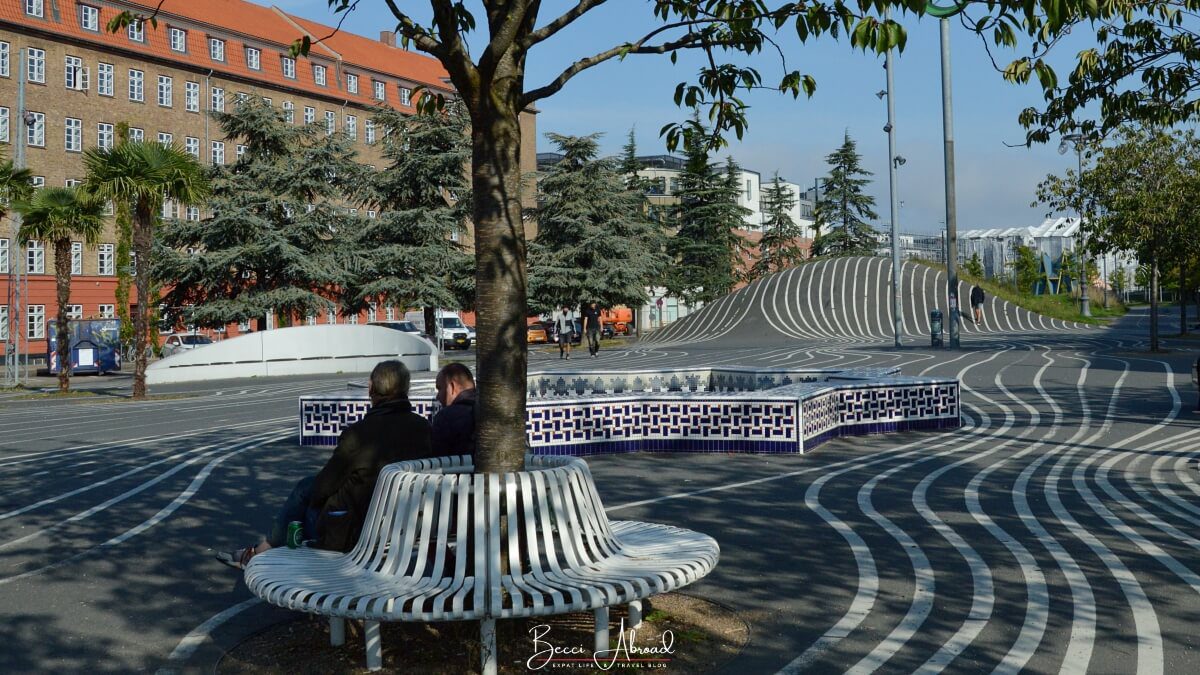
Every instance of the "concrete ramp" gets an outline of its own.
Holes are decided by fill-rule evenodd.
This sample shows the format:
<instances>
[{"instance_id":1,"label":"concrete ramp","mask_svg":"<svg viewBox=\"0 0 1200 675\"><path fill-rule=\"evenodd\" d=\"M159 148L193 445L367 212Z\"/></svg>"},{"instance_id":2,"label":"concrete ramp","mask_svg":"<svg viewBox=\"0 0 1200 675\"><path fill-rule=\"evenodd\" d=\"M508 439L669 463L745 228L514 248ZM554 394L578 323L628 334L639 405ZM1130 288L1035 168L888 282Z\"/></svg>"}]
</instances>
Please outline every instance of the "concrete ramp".
<instances>
[{"instance_id":1,"label":"concrete ramp","mask_svg":"<svg viewBox=\"0 0 1200 675\"><path fill-rule=\"evenodd\" d=\"M835 344L888 342L893 338L893 318L890 298L892 265L889 257L844 257L818 260L765 277L646 337L645 344L675 344L717 341L741 345L776 345L789 340L822 341ZM1073 331L1091 328L1084 324L1045 317L988 294L984 305L983 320L977 325L971 320L969 301L971 285L960 281L958 297L963 319L959 329L965 340L973 335ZM910 339L928 340L930 311L940 308L948 331L949 314L946 271L913 262L902 262L902 308L903 334Z\"/></svg>"}]
</instances>

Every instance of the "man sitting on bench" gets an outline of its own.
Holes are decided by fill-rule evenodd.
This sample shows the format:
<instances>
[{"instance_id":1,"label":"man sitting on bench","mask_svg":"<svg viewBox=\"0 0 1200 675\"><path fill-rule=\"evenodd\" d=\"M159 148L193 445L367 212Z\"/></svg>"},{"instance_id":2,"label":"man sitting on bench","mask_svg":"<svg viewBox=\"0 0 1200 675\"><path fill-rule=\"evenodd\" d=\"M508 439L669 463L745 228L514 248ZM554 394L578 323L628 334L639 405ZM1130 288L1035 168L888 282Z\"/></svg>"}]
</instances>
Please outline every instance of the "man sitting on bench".
<instances>
[{"instance_id":1,"label":"man sitting on bench","mask_svg":"<svg viewBox=\"0 0 1200 675\"><path fill-rule=\"evenodd\" d=\"M363 419L347 427L342 433L332 456L320 472L298 482L277 516L269 534L259 545L217 554L217 560L241 570L255 554L285 545L289 524L297 520L303 524L303 540L313 540L316 548L346 552L350 551L358 540L380 471L388 463L433 457L429 422L414 412L408 398L411 373L399 360L389 360L377 364L370 376L368 393L372 406Z\"/></svg>"}]
</instances>

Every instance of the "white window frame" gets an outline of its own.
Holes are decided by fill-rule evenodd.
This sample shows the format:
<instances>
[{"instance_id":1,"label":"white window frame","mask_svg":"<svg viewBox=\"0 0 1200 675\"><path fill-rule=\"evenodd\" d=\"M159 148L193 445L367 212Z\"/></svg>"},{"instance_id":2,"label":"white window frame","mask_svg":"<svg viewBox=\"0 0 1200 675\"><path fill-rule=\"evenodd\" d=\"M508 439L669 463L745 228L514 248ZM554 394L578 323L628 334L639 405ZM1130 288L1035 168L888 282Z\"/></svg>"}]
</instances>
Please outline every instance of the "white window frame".
<instances>
[{"instance_id":1,"label":"white window frame","mask_svg":"<svg viewBox=\"0 0 1200 675\"><path fill-rule=\"evenodd\" d=\"M111 304L100 304L98 307L98 317L103 319L108 318L115 318L115 305Z\"/></svg>"},{"instance_id":2,"label":"white window frame","mask_svg":"<svg viewBox=\"0 0 1200 675\"><path fill-rule=\"evenodd\" d=\"M210 59L214 61L225 62L225 41L221 39L210 37L209 40L209 49Z\"/></svg>"},{"instance_id":3,"label":"white window frame","mask_svg":"<svg viewBox=\"0 0 1200 675\"><path fill-rule=\"evenodd\" d=\"M66 307L66 316L68 320L78 320L83 318L83 304L68 304Z\"/></svg>"},{"instance_id":4,"label":"white window frame","mask_svg":"<svg viewBox=\"0 0 1200 675\"><path fill-rule=\"evenodd\" d=\"M45 246L44 242L37 240L31 240L27 242L25 266L26 265L26 274L45 274Z\"/></svg>"},{"instance_id":5,"label":"white window frame","mask_svg":"<svg viewBox=\"0 0 1200 675\"><path fill-rule=\"evenodd\" d=\"M79 4L80 16L80 24L83 29L95 32L99 32L99 9L93 6L84 4Z\"/></svg>"},{"instance_id":6,"label":"white window frame","mask_svg":"<svg viewBox=\"0 0 1200 675\"><path fill-rule=\"evenodd\" d=\"M389 305L385 309L385 320L390 321L394 321L396 317L396 311L394 306Z\"/></svg>"},{"instance_id":7,"label":"white window frame","mask_svg":"<svg viewBox=\"0 0 1200 675\"><path fill-rule=\"evenodd\" d=\"M376 143L376 130L374 120L369 118L364 121L364 139L367 145L372 145Z\"/></svg>"},{"instance_id":8,"label":"white window frame","mask_svg":"<svg viewBox=\"0 0 1200 675\"><path fill-rule=\"evenodd\" d=\"M26 126L27 136L27 145L31 147L45 147L45 114L41 112L28 111L28 114L32 115L34 119L34 123Z\"/></svg>"},{"instance_id":9,"label":"white window frame","mask_svg":"<svg viewBox=\"0 0 1200 675\"><path fill-rule=\"evenodd\" d=\"M108 243L103 243L97 246L97 274L101 276L115 276L115 248L114 244Z\"/></svg>"},{"instance_id":10,"label":"white window frame","mask_svg":"<svg viewBox=\"0 0 1200 675\"><path fill-rule=\"evenodd\" d=\"M132 41L144 43L145 41L145 31L144 22L136 20L129 23L127 29L128 38Z\"/></svg>"},{"instance_id":11,"label":"white window frame","mask_svg":"<svg viewBox=\"0 0 1200 675\"><path fill-rule=\"evenodd\" d=\"M64 149L68 152L82 152L82 119L67 117L64 121Z\"/></svg>"},{"instance_id":12,"label":"white window frame","mask_svg":"<svg viewBox=\"0 0 1200 675\"><path fill-rule=\"evenodd\" d=\"M200 211L198 206L189 206L185 208L185 220L190 221L200 221Z\"/></svg>"},{"instance_id":13,"label":"white window frame","mask_svg":"<svg viewBox=\"0 0 1200 675\"><path fill-rule=\"evenodd\" d=\"M337 321L336 311L332 309L327 309L327 324L332 325L336 325Z\"/></svg>"},{"instance_id":14,"label":"white window frame","mask_svg":"<svg viewBox=\"0 0 1200 675\"><path fill-rule=\"evenodd\" d=\"M9 335L9 309L8 305L0 305L0 342L7 342Z\"/></svg>"},{"instance_id":15,"label":"white window frame","mask_svg":"<svg viewBox=\"0 0 1200 675\"><path fill-rule=\"evenodd\" d=\"M31 185L35 188L41 188L45 186L45 177L38 175L33 175L30 180Z\"/></svg>"},{"instance_id":16,"label":"white window frame","mask_svg":"<svg viewBox=\"0 0 1200 675\"><path fill-rule=\"evenodd\" d=\"M346 115L344 118L344 131L348 137L355 141L358 141L357 124L357 116L351 115Z\"/></svg>"},{"instance_id":17,"label":"white window frame","mask_svg":"<svg viewBox=\"0 0 1200 675\"><path fill-rule=\"evenodd\" d=\"M386 100L386 83L380 80L373 80L373 96L375 100L382 101Z\"/></svg>"},{"instance_id":18,"label":"white window frame","mask_svg":"<svg viewBox=\"0 0 1200 675\"><path fill-rule=\"evenodd\" d=\"M200 139L197 137L186 136L185 138L184 149L186 153L190 154L198 160L200 159Z\"/></svg>"},{"instance_id":19,"label":"white window frame","mask_svg":"<svg viewBox=\"0 0 1200 675\"><path fill-rule=\"evenodd\" d=\"M315 122L315 108L311 106L304 106L303 117L304 124L311 124Z\"/></svg>"},{"instance_id":20,"label":"white window frame","mask_svg":"<svg viewBox=\"0 0 1200 675\"><path fill-rule=\"evenodd\" d=\"M336 113L333 111L325 111L325 127L327 135L333 135L336 130Z\"/></svg>"},{"instance_id":21,"label":"white window frame","mask_svg":"<svg viewBox=\"0 0 1200 675\"><path fill-rule=\"evenodd\" d=\"M114 96L115 84L115 68L113 64L105 63L98 63L97 68L97 94L110 97Z\"/></svg>"},{"instance_id":22,"label":"white window frame","mask_svg":"<svg viewBox=\"0 0 1200 675\"><path fill-rule=\"evenodd\" d=\"M294 58L285 55L281 55L281 71L284 77L290 79L296 79L296 62Z\"/></svg>"},{"instance_id":23,"label":"white window frame","mask_svg":"<svg viewBox=\"0 0 1200 675\"><path fill-rule=\"evenodd\" d=\"M11 46L9 42L5 41L0 41L0 77L11 77Z\"/></svg>"},{"instance_id":24,"label":"white window frame","mask_svg":"<svg viewBox=\"0 0 1200 675\"><path fill-rule=\"evenodd\" d=\"M10 143L10 110L8 107L0 106L0 142L6 143Z\"/></svg>"},{"instance_id":25,"label":"white window frame","mask_svg":"<svg viewBox=\"0 0 1200 675\"><path fill-rule=\"evenodd\" d=\"M347 89L348 92L354 94L358 94L358 83L359 79L356 74L346 73Z\"/></svg>"},{"instance_id":26,"label":"white window frame","mask_svg":"<svg viewBox=\"0 0 1200 675\"><path fill-rule=\"evenodd\" d=\"M27 48L26 69L27 82L44 84L46 75L46 54L45 50L36 48Z\"/></svg>"},{"instance_id":27,"label":"white window frame","mask_svg":"<svg viewBox=\"0 0 1200 675\"><path fill-rule=\"evenodd\" d=\"M137 69L128 69L128 97L131 102L144 102L145 75L144 71Z\"/></svg>"},{"instance_id":28,"label":"white window frame","mask_svg":"<svg viewBox=\"0 0 1200 675\"><path fill-rule=\"evenodd\" d=\"M75 91L87 91L89 85L86 68L84 67L82 58L69 55L64 59L64 84L67 89Z\"/></svg>"},{"instance_id":29,"label":"white window frame","mask_svg":"<svg viewBox=\"0 0 1200 675\"><path fill-rule=\"evenodd\" d=\"M168 108L173 107L173 77L166 75L158 75L157 80L157 101L159 106Z\"/></svg>"},{"instance_id":30,"label":"white window frame","mask_svg":"<svg viewBox=\"0 0 1200 675\"><path fill-rule=\"evenodd\" d=\"M40 18L44 18L44 0L25 0L24 5L25 14Z\"/></svg>"},{"instance_id":31,"label":"white window frame","mask_svg":"<svg viewBox=\"0 0 1200 675\"><path fill-rule=\"evenodd\" d=\"M82 242L71 242L71 269L70 274L75 276L82 275L83 266L82 262L83 256L83 246Z\"/></svg>"},{"instance_id":32,"label":"white window frame","mask_svg":"<svg viewBox=\"0 0 1200 675\"><path fill-rule=\"evenodd\" d=\"M210 111L225 111L225 102L224 89L219 87L210 87Z\"/></svg>"},{"instance_id":33,"label":"white window frame","mask_svg":"<svg viewBox=\"0 0 1200 675\"><path fill-rule=\"evenodd\" d=\"M173 134L168 132L161 132L161 131L157 133L157 140L159 144L165 147L169 147L173 145Z\"/></svg>"},{"instance_id":34,"label":"white window frame","mask_svg":"<svg viewBox=\"0 0 1200 675\"><path fill-rule=\"evenodd\" d=\"M199 112L200 108L199 100L200 96L200 84L197 82L187 81L185 84L185 111L190 112Z\"/></svg>"},{"instance_id":35,"label":"white window frame","mask_svg":"<svg viewBox=\"0 0 1200 675\"><path fill-rule=\"evenodd\" d=\"M210 148L210 160L213 166L225 164L225 143L222 141L211 141Z\"/></svg>"},{"instance_id":36,"label":"white window frame","mask_svg":"<svg viewBox=\"0 0 1200 675\"><path fill-rule=\"evenodd\" d=\"M400 101L402 105L409 106L411 105L411 99L412 89L405 87L400 87L399 91L400 93Z\"/></svg>"},{"instance_id":37,"label":"white window frame","mask_svg":"<svg viewBox=\"0 0 1200 675\"><path fill-rule=\"evenodd\" d=\"M130 141L139 142L144 142L145 138L144 128L130 127L128 131Z\"/></svg>"},{"instance_id":38,"label":"white window frame","mask_svg":"<svg viewBox=\"0 0 1200 675\"><path fill-rule=\"evenodd\" d=\"M46 310L44 304L31 304L27 306L27 312L26 321L27 325L26 332L26 338L32 340L45 339L45 333Z\"/></svg>"},{"instance_id":39,"label":"white window frame","mask_svg":"<svg viewBox=\"0 0 1200 675\"><path fill-rule=\"evenodd\" d=\"M171 27L169 30L169 44L172 51L183 53L187 52L187 31L181 28Z\"/></svg>"},{"instance_id":40,"label":"white window frame","mask_svg":"<svg viewBox=\"0 0 1200 675\"><path fill-rule=\"evenodd\" d=\"M290 124L295 124L295 115L294 104L290 101L283 101L281 105L284 112L285 121Z\"/></svg>"},{"instance_id":41,"label":"white window frame","mask_svg":"<svg viewBox=\"0 0 1200 675\"><path fill-rule=\"evenodd\" d=\"M326 66L319 64L313 64L313 73L314 83L319 86L326 86L327 82L327 71Z\"/></svg>"},{"instance_id":42,"label":"white window frame","mask_svg":"<svg viewBox=\"0 0 1200 675\"><path fill-rule=\"evenodd\" d=\"M0 238L0 274L9 274L10 256L10 240L7 238Z\"/></svg>"},{"instance_id":43,"label":"white window frame","mask_svg":"<svg viewBox=\"0 0 1200 675\"><path fill-rule=\"evenodd\" d=\"M114 147L115 139L114 125L110 123L101 123L97 123L97 147L101 149L110 149Z\"/></svg>"},{"instance_id":44,"label":"white window frame","mask_svg":"<svg viewBox=\"0 0 1200 675\"><path fill-rule=\"evenodd\" d=\"M261 50L256 48L247 46L245 49L246 61L248 68L256 71L261 70Z\"/></svg>"}]
</instances>

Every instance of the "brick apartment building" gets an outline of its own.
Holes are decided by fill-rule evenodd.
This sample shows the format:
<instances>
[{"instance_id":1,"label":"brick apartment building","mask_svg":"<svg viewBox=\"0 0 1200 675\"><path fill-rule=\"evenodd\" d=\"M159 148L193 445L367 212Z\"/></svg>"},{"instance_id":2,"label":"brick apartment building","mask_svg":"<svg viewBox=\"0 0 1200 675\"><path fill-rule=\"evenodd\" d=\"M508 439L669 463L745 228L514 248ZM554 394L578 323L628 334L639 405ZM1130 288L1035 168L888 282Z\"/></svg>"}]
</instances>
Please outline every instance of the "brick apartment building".
<instances>
[{"instance_id":1,"label":"brick apartment building","mask_svg":"<svg viewBox=\"0 0 1200 675\"><path fill-rule=\"evenodd\" d=\"M233 163L241 150L225 137L209 112L229 109L240 96L262 96L297 124L316 122L354 139L360 161L382 167L383 162L370 110L381 103L402 111L413 111L415 87L452 93L446 73L435 59L396 47L395 35L385 31L375 40L328 27L246 0L164 0L156 25L134 25L114 35L105 26L121 10L149 13L158 1L78 0L0 0L0 152L12 160L18 133L25 136L25 164L35 176L35 185L71 185L83 179L82 150L113 145L118 122L129 124L131 139L172 143L196 156L204 164ZM56 316L53 250L48 241L18 248L11 213L0 225L0 303L8 302L17 264L28 275L20 316L0 304L0 345L8 345L10 331L23 331L31 355L45 354L46 322ZM73 244L71 314L85 319L115 316L115 230L111 222L97 247ZM204 207L184 209L166 203L163 216L197 220L204 216ZM309 56L292 59L287 52L291 43L304 35L314 42ZM536 133L534 114L523 115L524 136L532 141ZM527 142L523 157L527 172L535 169L534 142ZM19 76L24 74L24 111L18 109ZM336 316L334 322L356 322L374 317Z\"/></svg>"}]
</instances>

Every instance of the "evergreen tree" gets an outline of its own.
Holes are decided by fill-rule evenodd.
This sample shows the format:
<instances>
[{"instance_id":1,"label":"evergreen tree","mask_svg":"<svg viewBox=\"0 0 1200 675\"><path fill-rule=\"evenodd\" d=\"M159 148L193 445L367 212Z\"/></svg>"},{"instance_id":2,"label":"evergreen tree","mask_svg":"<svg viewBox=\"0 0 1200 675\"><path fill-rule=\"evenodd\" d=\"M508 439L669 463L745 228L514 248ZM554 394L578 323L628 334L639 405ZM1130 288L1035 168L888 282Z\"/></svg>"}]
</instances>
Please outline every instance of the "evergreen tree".
<instances>
[{"instance_id":1,"label":"evergreen tree","mask_svg":"<svg viewBox=\"0 0 1200 675\"><path fill-rule=\"evenodd\" d=\"M460 104L430 114L406 115L389 108L379 108L374 117L376 125L383 133L383 156L390 164L373 177L372 200L379 210L378 218L366 220L355 241L361 260L346 288L344 298L346 306L358 309L370 302L404 308L426 307L426 326L432 330L435 308L471 307L474 294L474 260L455 239L464 233L471 197L465 168L470 162L470 123Z\"/></svg>"},{"instance_id":2,"label":"evergreen tree","mask_svg":"<svg viewBox=\"0 0 1200 675\"><path fill-rule=\"evenodd\" d=\"M879 244L876 232L867 224L866 220L879 218L873 208L874 198L863 194L863 188L871 182L862 176L874 175L861 167L861 157L856 150L856 144L846 132L843 143L839 149L826 157L831 171L825 180L824 191L817 203L815 215L818 234L813 244L814 255L835 255L874 254Z\"/></svg>"},{"instance_id":3,"label":"evergreen tree","mask_svg":"<svg viewBox=\"0 0 1200 675\"><path fill-rule=\"evenodd\" d=\"M642 167L637 155L637 149L635 137L635 130L631 128L628 133L627 140L622 149L622 154L617 170L625 179L627 187L644 195L649 181L638 174Z\"/></svg>"},{"instance_id":4,"label":"evergreen tree","mask_svg":"<svg viewBox=\"0 0 1200 675\"><path fill-rule=\"evenodd\" d=\"M664 263L662 230L644 216L644 192L630 186L617 164L607 159L598 159L598 134L580 137L551 134L546 135L564 155L563 160L544 173L540 182L541 199L538 208L538 233L529 249L529 305L532 312L548 312L564 304L596 302L604 308L619 305L639 306L648 300L647 288L659 276Z\"/></svg>"},{"instance_id":5,"label":"evergreen tree","mask_svg":"<svg viewBox=\"0 0 1200 675\"><path fill-rule=\"evenodd\" d=\"M686 163L680 177L680 204L675 208L674 217L679 232L668 242L668 252L673 262L666 277L666 286L669 293L690 305L700 302L709 302L730 292L737 279L737 270L745 243L735 230L742 227L750 211L736 203L740 189L740 169L730 158L723 173L710 161L703 131L696 119L685 140Z\"/></svg>"},{"instance_id":6,"label":"evergreen tree","mask_svg":"<svg viewBox=\"0 0 1200 675\"><path fill-rule=\"evenodd\" d=\"M806 258L805 250L798 243L803 234L803 227L791 219L790 213L796 203L796 197L784 184L776 172L771 183L762 190L763 235L759 243L759 253L747 276L751 280L797 265Z\"/></svg>"},{"instance_id":7,"label":"evergreen tree","mask_svg":"<svg viewBox=\"0 0 1200 675\"><path fill-rule=\"evenodd\" d=\"M281 112L256 97L247 97L230 112L213 114L229 140L245 145L245 153L232 164L211 167L212 191L211 214L202 221L172 220L164 224L157 276L172 287L165 299L173 320L182 318L196 325L217 327L236 321L262 320L273 311L286 326L293 318L320 314L335 307L329 299L347 282L346 270L358 266L350 243L362 218L349 212L347 205L358 203L358 190L366 179L367 168L355 162L350 140L342 134L329 135L317 124L301 127L287 124Z\"/></svg>"}]
</instances>

